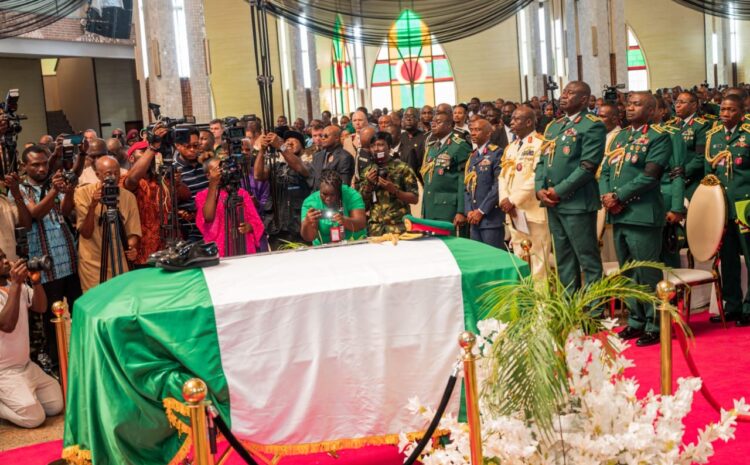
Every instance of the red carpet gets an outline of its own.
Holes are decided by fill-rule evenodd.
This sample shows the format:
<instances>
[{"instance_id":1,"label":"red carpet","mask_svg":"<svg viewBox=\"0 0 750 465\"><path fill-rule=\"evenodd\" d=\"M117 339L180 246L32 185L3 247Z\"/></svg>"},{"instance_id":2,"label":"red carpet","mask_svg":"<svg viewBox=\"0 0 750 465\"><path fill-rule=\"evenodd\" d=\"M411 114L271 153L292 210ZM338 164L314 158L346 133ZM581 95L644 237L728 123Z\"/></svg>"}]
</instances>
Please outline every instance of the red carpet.
<instances>
[{"instance_id":1,"label":"red carpet","mask_svg":"<svg viewBox=\"0 0 750 465\"><path fill-rule=\"evenodd\" d=\"M696 337L691 351L704 383L723 406L730 407L732 399L744 397L750 401L750 328L736 328L732 323L725 331L721 326L708 323L708 314L694 315L690 325ZM397 451L395 446L385 446L339 451L336 458L326 453L287 458L280 461L279 465L399 465L403 462L403 457ZM640 391L643 395L650 389L659 391L659 345L645 348L632 347L627 354L635 361L636 367L628 371L626 375L637 377L640 381ZM714 442L716 452L709 463L713 465L738 465L750 463L750 423L739 423L735 440L728 443ZM0 453L0 464L27 465L45 465L60 457L61 441L54 441ZM718 415L698 392L693 402L693 410L686 419L686 441L694 441L698 429L704 427L707 423L718 419ZM673 343L675 386L677 377L690 376L677 341ZM229 465L242 465L242 461L234 454L228 462Z\"/></svg>"}]
</instances>

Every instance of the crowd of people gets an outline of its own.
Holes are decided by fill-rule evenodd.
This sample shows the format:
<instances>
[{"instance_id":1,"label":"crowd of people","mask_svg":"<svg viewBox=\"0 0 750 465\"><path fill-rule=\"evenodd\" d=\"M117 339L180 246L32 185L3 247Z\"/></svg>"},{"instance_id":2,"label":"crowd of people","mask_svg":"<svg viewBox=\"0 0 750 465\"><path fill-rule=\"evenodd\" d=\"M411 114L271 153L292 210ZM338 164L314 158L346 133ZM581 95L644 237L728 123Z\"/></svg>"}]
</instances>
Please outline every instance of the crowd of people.
<instances>
[{"instance_id":1,"label":"crowd of people","mask_svg":"<svg viewBox=\"0 0 750 465\"><path fill-rule=\"evenodd\" d=\"M595 97L586 82L574 81L565 86L559 98L536 97L521 103L500 99L395 110L359 108L349 115L332 116L327 110L311 122L279 116L274 128L264 128L256 118L211 121L208 125L172 129L157 123L139 132L116 129L106 141L91 129L83 131L81 144L71 135L43 136L20 147L17 169L3 177L0 202L0 418L31 428L61 409L60 390L56 383L57 353L49 306L64 297L71 306L79 296L119 272L145 267L170 241L215 243L220 256L232 255L239 237L243 253L265 252L302 242L315 245L405 232L404 217L409 214L452 224L456 234L522 255L522 241L531 240L532 274L542 280L552 267L571 292L600 278L603 273L596 214L603 207L613 231L618 261L651 260L679 267L679 252L662 240L666 229L685 220L685 205L706 173L716 174L725 187L730 204L750 196L750 118L744 115L750 103L745 87L714 90L701 86ZM750 244L738 225L736 208L730 207L731 219L720 251L726 319L750 325L750 298L742 295L739 267L742 253ZM657 343L659 327L652 308L631 301L627 327L620 335L642 346ZM633 272L633 280L653 287L662 276L658 270L643 268ZM245 132L237 154L225 133L239 125ZM28 270L26 258L50 256L50 268ZM235 160L241 173L239 185L232 186L228 160ZM108 229L113 208L117 215L115 241ZM242 214L237 218L226 198L237 198ZM0 116L0 137L8 129L7 121ZM554 263L547 263L554 244Z\"/></svg>"}]
</instances>

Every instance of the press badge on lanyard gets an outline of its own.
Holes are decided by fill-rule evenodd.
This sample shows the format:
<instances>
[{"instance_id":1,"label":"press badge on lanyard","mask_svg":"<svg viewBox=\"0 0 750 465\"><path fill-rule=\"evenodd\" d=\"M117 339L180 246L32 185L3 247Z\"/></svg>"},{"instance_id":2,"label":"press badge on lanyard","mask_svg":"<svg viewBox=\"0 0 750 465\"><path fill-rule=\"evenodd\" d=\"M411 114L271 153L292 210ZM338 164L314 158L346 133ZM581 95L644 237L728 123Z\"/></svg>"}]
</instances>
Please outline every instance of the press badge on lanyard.
<instances>
[{"instance_id":1,"label":"press badge on lanyard","mask_svg":"<svg viewBox=\"0 0 750 465\"><path fill-rule=\"evenodd\" d=\"M334 222L334 226L330 230L331 242L336 243L342 241L345 236L344 230L344 226Z\"/></svg>"}]
</instances>

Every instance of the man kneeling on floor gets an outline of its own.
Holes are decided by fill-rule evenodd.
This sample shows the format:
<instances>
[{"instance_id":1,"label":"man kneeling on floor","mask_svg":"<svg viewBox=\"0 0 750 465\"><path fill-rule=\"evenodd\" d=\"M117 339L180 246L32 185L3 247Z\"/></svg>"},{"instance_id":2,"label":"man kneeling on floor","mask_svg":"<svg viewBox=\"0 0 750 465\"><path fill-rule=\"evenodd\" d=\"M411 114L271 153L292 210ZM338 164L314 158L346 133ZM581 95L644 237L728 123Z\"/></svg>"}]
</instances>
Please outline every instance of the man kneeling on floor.
<instances>
[{"instance_id":1,"label":"man kneeling on floor","mask_svg":"<svg viewBox=\"0 0 750 465\"><path fill-rule=\"evenodd\" d=\"M33 428L41 425L46 417L59 414L63 408L63 400L60 386L56 380L43 372L40 367L30 360L30 346L28 320L28 309L42 314L47 309L47 299L41 283L41 276L39 272L29 273L24 259L10 263L4 251L0 248L0 417L22 427ZM30 278L33 288L26 284L27 278Z\"/></svg>"}]
</instances>

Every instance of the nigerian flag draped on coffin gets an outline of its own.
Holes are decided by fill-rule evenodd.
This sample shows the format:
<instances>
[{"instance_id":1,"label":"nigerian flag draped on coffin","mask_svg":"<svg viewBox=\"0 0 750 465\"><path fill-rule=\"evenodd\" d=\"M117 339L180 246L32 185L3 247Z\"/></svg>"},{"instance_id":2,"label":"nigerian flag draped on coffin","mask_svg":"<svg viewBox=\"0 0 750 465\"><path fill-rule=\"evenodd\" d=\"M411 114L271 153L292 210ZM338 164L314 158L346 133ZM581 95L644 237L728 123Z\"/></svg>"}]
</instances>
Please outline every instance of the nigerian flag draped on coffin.
<instances>
[{"instance_id":1,"label":"nigerian flag draped on coffin","mask_svg":"<svg viewBox=\"0 0 750 465\"><path fill-rule=\"evenodd\" d=\"M182 441L168 423L161 402L166 397L180 398L182 382L194 376L207 382L212 400L237 436L273 452L296 453L382 443L385 435L424 430L424 421L410 416L404 407L409 397L417 395L426 402L437 403L459 352L456 339L463 328L474 329L479 312L476 302L490 280L516 280L519 272L526 274L527 265L506 252L466 239L449 238L382 244L360 244L223 260L219 267L170 273L152 268L128 273L93 289L75 304L71 346L68 403L64 441L67 452L90 451L95 464L122 463L165 464L175 455ZM458 410L458 394L454 394L451 410Z\"/></svg>"}]
</instances>

